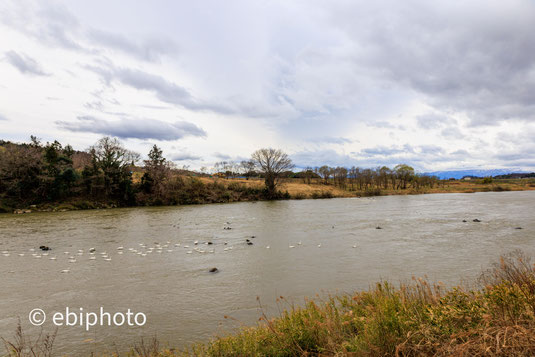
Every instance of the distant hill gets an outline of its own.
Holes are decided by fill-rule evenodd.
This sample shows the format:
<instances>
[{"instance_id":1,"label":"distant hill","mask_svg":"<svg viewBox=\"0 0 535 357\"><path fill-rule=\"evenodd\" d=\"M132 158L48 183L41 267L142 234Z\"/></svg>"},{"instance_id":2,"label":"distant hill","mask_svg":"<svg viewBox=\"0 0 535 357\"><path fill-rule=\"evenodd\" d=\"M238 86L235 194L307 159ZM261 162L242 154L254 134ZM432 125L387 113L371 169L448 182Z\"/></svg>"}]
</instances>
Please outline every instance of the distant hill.
<instances>
[{"instance_id":1,"label":"distant hill","mask_svg":"<svg viewBox=\"0 0 535 357\"><path fill-rule=\"evenodd\" d=\"M482 177L503 175L507 175L513 173L525 173L524 171L517 169L501 169L479 170L474 169L472 170L463 170L441 171L427 172L426 175L432 175L437 176L441 179L447 179L451 178L460 179L466 176L477 177Z\"/></svg>"},{"instance_id":2,"label":"distant hill","mask_svg":"<svg viewBox=\"0 0 535 357\"><path fill-rule=\"evenodd\" d=\"M535 178L535 172L527 173L520 173L517 172L513 173L502 175L495 176L494 178L499 179L509 179L528 178Z\"/></svg>"}]
</instances>

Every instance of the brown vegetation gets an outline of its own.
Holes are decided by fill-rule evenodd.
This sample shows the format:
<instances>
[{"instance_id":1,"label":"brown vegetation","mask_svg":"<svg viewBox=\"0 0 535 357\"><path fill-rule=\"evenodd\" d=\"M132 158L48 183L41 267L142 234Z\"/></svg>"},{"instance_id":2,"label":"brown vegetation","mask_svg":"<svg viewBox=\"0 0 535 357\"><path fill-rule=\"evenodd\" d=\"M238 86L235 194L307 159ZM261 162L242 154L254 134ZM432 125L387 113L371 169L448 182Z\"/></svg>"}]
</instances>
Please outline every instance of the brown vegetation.
<instances>
[{"instance_id":1,"label":"brown vegetation","mask_svg":"<svg viewBox=\"0 0 535 357\"><path fill-rule=\"evenodd\" d=\"M197 171L178 168L164 157L162 150L154 145L140 167L140 155L127 149L115 138L104 137L85 152L74 151L69 145L64 147L57 141L43 145L33 136L30 144L19 144L0 141L0 213L18 210L82 209L103 207L213 203L260 200L266 199L354 197L402 194L528 190L535 189L535 178L517 179L474 179L470 181L440 180L436 177L416 173L411 166L400 164L391 169L385 166L370 169L321 166L296 172L291 171L293 165L289 157L283 151L272 149L261 149L256 151L251 158L240 163L227 161L216 163L212 170L204 167Z\"/></svg>"}]
</instances>

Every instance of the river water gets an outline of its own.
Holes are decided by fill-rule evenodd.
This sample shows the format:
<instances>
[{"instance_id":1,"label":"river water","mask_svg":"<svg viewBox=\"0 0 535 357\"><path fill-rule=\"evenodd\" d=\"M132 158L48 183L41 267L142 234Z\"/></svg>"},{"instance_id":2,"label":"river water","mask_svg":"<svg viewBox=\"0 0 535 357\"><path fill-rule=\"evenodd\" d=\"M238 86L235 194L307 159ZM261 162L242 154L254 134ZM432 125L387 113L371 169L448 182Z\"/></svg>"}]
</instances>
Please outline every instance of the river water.
<instances>
[{"instance_id":1,"label":"river water","mask_svg":"<svg viewBox=\"0 0 535 357\"><path fill-rule=\"evenodd\" d=\"M95 326L86 331L84 326L63 326L58 329L54 351L74 355L127 349L142 338L157 336L163 346L180 347L226 333L241 325L254 325L260 315L258 297L269 315L277 310L276 297L283 296L286 301L301 304L304 298L364 289L382 278L395 283L426 275L432 280L454 285L463 279L472 280L502 254L519 248L529 254L535 253L535 191L463 194L444 194L222 204L174 207L117 209L17 215L0 214L0 336L11 340L19 319L28 336L36 336L41 329L29 324L28 315L33 308L41 308L49 316L41 328L46 332L54 331L51 314L69 309L77 311L98 312L101 306L108 313L132 311L145 313L147 320L144 326ZM41 255L40 245L50 246L49 255ZM207 272L217 266L219 273Z\"/></svg>"}]
</instances>

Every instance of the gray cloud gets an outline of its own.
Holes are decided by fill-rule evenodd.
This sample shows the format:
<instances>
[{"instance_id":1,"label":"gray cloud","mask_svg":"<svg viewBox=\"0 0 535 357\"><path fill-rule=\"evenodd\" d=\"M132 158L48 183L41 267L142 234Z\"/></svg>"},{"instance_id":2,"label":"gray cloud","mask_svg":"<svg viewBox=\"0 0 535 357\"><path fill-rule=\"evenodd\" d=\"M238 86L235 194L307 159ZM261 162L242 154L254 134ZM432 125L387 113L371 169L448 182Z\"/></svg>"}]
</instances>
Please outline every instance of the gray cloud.
<instances>
[{"instance_id":1,"label":"gray cloud","mask_svg":"<svg viewBox=\"0 0 535 357\"><path fill-rule=\"evenodd\" d=\"M26 34L43 43L69 50L79 51L87 53L100 53L104 49L123 52L136 58L152 62L157 61L164 55L177 53L177 45L172 41L164 36L147 36L137 35L132 38L113 32L97 29L82 25L77 18L63 3L51 3L43 4L36 1L33 5L30 1L10 4L4 14L0 14L0 20L21 32Z\"/></svg>"},{"instance_id":2,"label":"gray cloud","mask_svg":"<svg viewBox=\"0 0 535 357\"><path fill-rule=\"evenodd\" d=\"M188 153L173 153L169 155L170 160L175 161L202 161L202 158L203 157Z\"/></svg>"},{"instance_id":3,"label":"gray cloud","mask_svg":"<svg viewBox=\"0 0 535 357\"><path fill-rule=\"evenodd\" d=\"M418 126L423 129L435 129L449 125L453 125L458 123L455 119L448 117L444 115L429 113L431 114L427 114L421 115L416 118Z\"/></svg>"},{"instance_id":4,"label":"gray cloud","mask_svg":"<svg viewBox=\"0 0 535 357\"><path fill-rule=\"evenodd\" d=\"M442 136L448 139L461 139L465 138L465 135L456 127L450 127L442 130L441 133Z\"/></svg>"},{"instance_id":5,"label":"gray cloud","mask_svg":"<svg viewBox=\"0 0 535 357\"><path fill-rule=\"evenodd\" d=\"M291 158L295 165L300 168L322 166L322 165L337 166L350 166L356 163L356 158L350 155L339 154L337 151L330 149L326 150L302 151L290 155Z\"/></svg>"},{"instance_id":6,"label":"gray cloud","mask_svg":"<svg viewBox=\"0 0 535 357\"><path fill-rule=\"evenodd\" d=\"M466 113L470 117L472 125L486 125L511 119L535 121L535 82L531 74L535 66L535 37L531 35L535 30L535 4L531 1L490 2L478 0L456 7L446 0L430 3L423 1L413 1L410 8L396 1L388 1L373 5L357 1L332 8L332 18L351 40L357 49L354 54L355 62L394 83L400 83L422 94L428 103L436 108Z\"/></svg>"},{"instance_id":7,"label":"gray cloud","mask_svg":"<svg viewBox=\"0 0 535 357\"><path fill-rule=\"evenodd\" d=\"M218 152L216 152L212 155L215 157L221 160L230 160L232 157L229 155Z\"/></svg>"},{"instance_id":8,"label":"gray cloud","mask_svg":"<svg viewBox=\"0 0 535 357\"><path fill-rule=\"evenodd\" d=\"M1 114L0 115L0 121L8 121L8 118Z\"/></svg>"},{"instance_id":9,"label":"gray cloud","mask_svg":"<svg viewBox=\"0 0 535 357\"><path fill-rule=\"evenodd\" d=\"M443 148L435 145L420 145L422 146L418 146L418 151L422 154L430 154L434 155L444 153L445 151Z\"/></svg>"},{"instance_id":10,"label":"gray cloud","mask_svg":"<svg viewBox=\"0 0 535 357\"><path fill-rule=\"evenodd\" d=\"M370 157L381 156L390 156L400 154L414 153L414 149L410 144L406 144L402 147L391 147L379 146L372 148L366 148L361 150L360 154L364 156Z\"/></svg>"},{"instance_id":11,"label":"gray cloud","mask_svg":"<svg viewBox=\"0 0 535 357\"><path fill-rule=\"evenodd\" d=\"M366 125L370 127L381 128L387 128L394 129L397 127L387 121L377 121L375 122L368 122Z\"/></svg>"},{"instance_id":12,"label":"gray cloud","mask_svg":"<svg viewBox=\"0 0 535 357\"><path fill-rule=\"evenodd\" d=\"M93 43L124 52L140 59L147 61L157 61L164 55L169 54L173 54L177 52L177 47L175 43L167 39L153 37L147 40L143 41L134 40L122 35L106 31L98 30L89 30L88 36Z\"/></svg>"},{"instance_id":13,"label":"gray cloud","mask_svg":"<svg viewBox=\"0 0 535 357\"><path fill-rule=\"evenodd\" d=\"M9 51L4 54L8 62L19 70L21 73L40 76L44 76L48 75L42 68L36 60L22 53L18 53L14 51Z\"/></svg>"},{"instance_id":14,"label":"gray cloud","mask_svg":"<svg viewBox=\"0 0 535 357\"><path fill-rule=\"evenodd\" d=\"M337 144L341 145L345 144L349 144L354 142L355 141L344 137L340 137L324 136L325 137L321 137L313 138L309 139L310 142L317 143Z\"/></svg>"},{"instance_id":15,"label":"gray cloud","mask_svg":"<svg viewBox=\"0 0 535 357\"><path fill-rule=\"evenodd\" d=\"M458 149L460 150L456 150L450 153L451 156L456 157L463 157L467 158L471 157L471 154L467 151L463 149Z\"/></svg>"},{"instance_id":16,"label":"gray cloud","mask_svg":"<svg viewBox=\"0 0 535 357\"><path fill-rule=\"evenodd\" d=\"M115 136L121 138L152 139L166 141L178 140L188 136L201 137L206 137L206 132L199 127L191 123L183 121L178 121L174 123L169 123L152 119L147 119L139 120L123 118L118 120L110 121L104 120L89 116L79 116L77 121L73 122L57 121L56 124L63 129L75 132L87 132Z\"/></svg>"},{"instance_id":17,"label":"gray cloud","mask_svg":"<svg viewBox=\"0 0 535 357\"><path fill-rule=\"evenodd\" d=\"M124 68L115 67L109 60L104 59L99 61L99 65L86 65L85 68L99 75L108 84L115 81L127 86L140 90L144 90L154 93L159 100L171 104L178 105L191 110L200 111L206 110L224 114L230 114L236 111L227 106L206 102L195 99L187 89L168 80L160 76L136 69Z\"/></svg>"}]
</instances>

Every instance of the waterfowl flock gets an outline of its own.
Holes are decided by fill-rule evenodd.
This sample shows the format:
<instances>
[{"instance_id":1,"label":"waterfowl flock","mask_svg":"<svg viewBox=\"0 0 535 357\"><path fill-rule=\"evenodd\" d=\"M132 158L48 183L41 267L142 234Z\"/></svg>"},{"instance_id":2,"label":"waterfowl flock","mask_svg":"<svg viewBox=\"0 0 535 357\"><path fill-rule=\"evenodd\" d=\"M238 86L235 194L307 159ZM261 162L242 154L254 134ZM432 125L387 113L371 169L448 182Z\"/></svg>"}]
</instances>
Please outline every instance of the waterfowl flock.
<instances>
[{"instance_id":1,"label":"waterfowl flock","mask_svg":"<svg viewBox=\"0 0 535 357\"><path fill-rule=\"evenodd\" d=\"M104 262L111 262L123 256L131 256L148 257L152 255L169 254L177 254L184 253L189 255L194 254L213 254L232 251L235 248L241 246L255 246L263 240L255 235L248 235L242 238L234 237L231 245L228 241L215 236L209 239L201 240L197 239L189 241L174 242L170 241L163 243L156 242L152 243L139 243L130 247L122 245L112 248L107 245L108 250L101 250L102 248L94 247L65 250L58 248L41 245L37 248L32 248L22 251L15 251L5 250L1 251L0 257L18 257L26 259L34 259L49 260L59 264L67 264L67 269L58 269L59 272L64 273L70 272L72 267L87 261L94 263L101 261ZM298 242L288 242L288 249L294 249L309 246L300 239ZM233 229L228 221L227 224L223 226L223 230L227 231ZM379 226L373 226L369 228L379 230L384 228ZM352 248L359 248L354 242L350 244ZM313 243L317 248L321 248L322 244ZM264 249L271 249L271 245L264 245ZM472 222L483 222L478 219L473 219ZM515 227L519 231L523 227ZM65 268L65 265L63 265L58 268Z\"/></svg>"}]
</instances>

